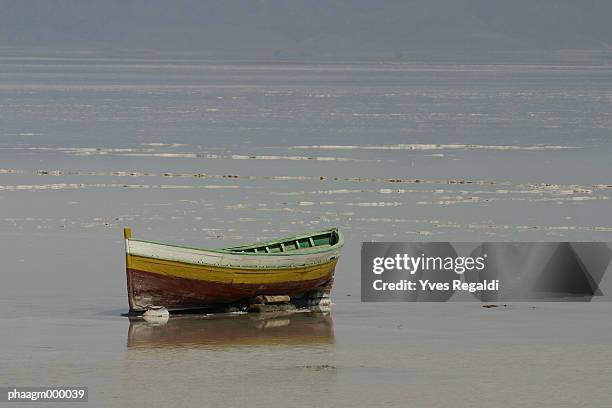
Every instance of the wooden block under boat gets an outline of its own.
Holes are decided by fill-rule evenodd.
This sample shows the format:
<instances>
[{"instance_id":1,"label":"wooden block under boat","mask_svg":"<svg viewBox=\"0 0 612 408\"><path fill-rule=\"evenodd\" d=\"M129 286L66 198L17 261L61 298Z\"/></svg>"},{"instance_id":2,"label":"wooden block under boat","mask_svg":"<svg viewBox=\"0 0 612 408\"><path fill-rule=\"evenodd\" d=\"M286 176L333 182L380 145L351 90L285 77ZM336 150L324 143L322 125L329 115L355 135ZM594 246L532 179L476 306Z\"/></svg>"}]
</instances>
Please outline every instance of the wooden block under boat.
<instances>
[{"instance_id":1,"label":"wooden block under boat","mask_svg":"<svg viewBox=\"0 0 612 408\"><path fill-rule=\"evenodd\" d=\"M290 296L286 295L260 295L255 298L254 301L255 304L266 304L287 303L291 301Z\"/></svg>"},{"instance_id":2,"label":"wooden block under boat","mask_svg":"<svg viewBox=\"0 0 612 408\"><path fill-rule=\"evenodd\" d=\"M258 313L276 312L287 311L296 311L296 306L290 303L282 303L280 304L253 304L249 306L248 310L249 312Z\"/></svg>"}]
</instances>

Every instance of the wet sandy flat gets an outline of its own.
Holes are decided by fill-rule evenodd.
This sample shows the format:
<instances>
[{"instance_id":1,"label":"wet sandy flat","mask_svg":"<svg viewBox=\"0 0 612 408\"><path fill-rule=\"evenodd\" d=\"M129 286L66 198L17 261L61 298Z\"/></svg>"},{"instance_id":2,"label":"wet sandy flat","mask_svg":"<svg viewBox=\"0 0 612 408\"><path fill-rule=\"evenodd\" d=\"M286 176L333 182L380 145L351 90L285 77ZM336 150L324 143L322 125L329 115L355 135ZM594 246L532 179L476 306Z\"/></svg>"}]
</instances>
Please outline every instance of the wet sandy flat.
<instances>
[{"instance_id":1,"label":"wet sandy flat","mask_svg":"<svg viewBox=\"0 0 612 408\"><path fill-rule=\"evenodd\" d=\"M518 304L506 309L483 309L475 304L359 304L359 254L361 242L424 240L528 241L541 240L611 241L612 91L608 85L609 67L421 66L399 64L239 64L179 61L54 58L41 60L0 60L0 252L3 261L0 306L2 381L3 385L88 384L91 406L167 406L179 392L186 405L208 400L210 406L281 404L297 405L480 406L606 406L612 403L606 389L611 369L609 304ZM220 247L338 225L346 234L347 244L337 268L333 299L336 304L329 320L315 321L301 317L264 322L199 318L180 319L168 327L151 327L119 316L127 310L122 231L129 224L136 238L205 247Z\"/></svg>"},{"instance_id":2,"label":"wet sandy flat","mask_svg":"<svg viewBox=\"0 0 612 408\"><path fill-rule=\"evenodd\" d=\"M339 300L331 317L294 316L257 320L247 316L231 317L173 316L165 327L111 315L90 315L86 312L51 315L32 309L27 317L3 316L3 372L10 373L11 381L18 384L84 384L90 386L89 404L95 406L190 405L206 401L205 406L289 404L293 406L311 406L315 397L333 405L446 406L450 403L461 406L605 406L610 404L609 384L612 356L610 350L609 304L518 304L502 309L485 309L474 303L369 305Z\"/></svg>"}]
</instances>

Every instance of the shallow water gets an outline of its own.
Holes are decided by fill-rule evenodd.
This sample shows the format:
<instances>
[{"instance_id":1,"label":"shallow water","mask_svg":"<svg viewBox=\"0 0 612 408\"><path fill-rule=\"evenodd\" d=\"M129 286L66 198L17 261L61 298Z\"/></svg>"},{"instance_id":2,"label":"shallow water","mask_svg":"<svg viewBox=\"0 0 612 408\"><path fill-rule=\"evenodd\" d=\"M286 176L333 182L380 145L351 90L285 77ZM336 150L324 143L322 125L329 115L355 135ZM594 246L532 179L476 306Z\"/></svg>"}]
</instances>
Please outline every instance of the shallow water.
<instances>
[{"instance_id":1,"label":"shallow water","mask_svg":"<svg viewBox=\"0 0 612 408\"><path fill-rule=\"evenodd\" d=\"M310 406L317 401L326 405L447 406L451 404L461 406L608 406L612 401L609 390L612 353L609 346L612 336L609 320L610 304L518 304L507 308L485 309L474 303L366 305L355 302L338 301L331 317L316 319L308 316L278 317L265 321L254 321L245 316L216 318L172 316L166 326L153 326L113 315L90 315L76 312L60 315L3 317L3 372L9 375L11 384L80 384L90 386L89 404L96 406L192 406L197 403L206 406L275 405Z\"/></svg>"},{"instance_id":2,"label":"shallow water","mask_svg":"<svg viewBox=\"0 0 612 408\"><path fill-rule=\"evenodd\" d=\"M145 60L0 58L0 255L3 261L0 295L0 384L13 385L83 384L90 387L90 406L236 405L240 404L438 406L610 406L612 398L607 389L611 371L609 304L521 304L502 309L481 309L478 304L359 304L359 253L361 241L444 240L612 240L611 206L612 108L609 67L413 66L402 64L233 64L222 62ZM135 237L207 247L218 247L336 225L343 229L348 241L336 273L333 316L321 324L302 316L260 323L244 316L219 320L191 316L162 327L150 327L120 316L127 308L121 227L131 225Z\"/></svg>"}]
</instances>

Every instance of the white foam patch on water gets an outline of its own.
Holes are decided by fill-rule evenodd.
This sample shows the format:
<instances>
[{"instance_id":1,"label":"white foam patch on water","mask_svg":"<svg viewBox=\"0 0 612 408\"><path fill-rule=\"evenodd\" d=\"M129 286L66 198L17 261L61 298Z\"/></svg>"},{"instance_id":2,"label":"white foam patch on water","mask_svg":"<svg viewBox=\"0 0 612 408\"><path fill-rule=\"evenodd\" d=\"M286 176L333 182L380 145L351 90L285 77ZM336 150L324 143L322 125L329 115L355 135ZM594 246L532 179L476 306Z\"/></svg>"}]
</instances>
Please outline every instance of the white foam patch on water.
<instances>
[{"instance_id":1,"label":"white foam patch on water","mask_svg":"<svg viewBox=\"0 0 612 408\"><path fill-rule=\"evenodd\" d=\"M180 147L185 146L185 144L179 143L168 143L156 142L152 142L150 143L142 143L140 144L144 146L159 147L171 147L169 148Z\"/></svg>"},{"instance_id":2,"label":"white foam patch on water","mask_svg":"<svg viewBox=\"0 0 612 408\"><path fill-rule=\"evenodd\" d=\"M55 151L77 156L106 156L145 157L184 158L218 159L235 160L278 160L301 161L328 161L351 162L358 162L381 161L379 160L370 160L347 157L325 156L307 156L285 155L233 154L224 155L202 152L169 152L159 151L158 148L180 146L177 144L173 145L161 144L147 144L150 148L115 148L93 147L23 147L19 146L0 147L3 150L47 151Z\"/></svg>"},{"instance_id":3,"label":"white foam patch on water","mask_svg":"<svg viewBox=\"0 0 612 408\"><path fill-rule=\"evenodd\" d=\"M284 196L293 196L310 194L313 195L325 195L348 194L355 194L369 192L374 192L374 190L360 189L336 189L332 190L327 190L307 191L285 192L274 192L274 191L269 194L273 195Z\"/></svg>"},{"instance_id":4,"label":"white foam patch on water","mask_svg":"<svg viewBox=\"0 0 612 408\"><path fill-rule=\"evenodd\" d=\"M120 156L143 157L154 157L177 158L199 158L198 154L192 153L125 153L121 154L113 154ZM105 154L103 153L92 153L95 154Z\"/></svg>"},{"instance_id":5,"label":"white foam patch on water","mask_svg":"<svg viewBox=\"0 0 612 408\"><path fill-rule=\"evenodd\" d=\"M394 145L312 145L292 146L291 149L302 149L307 150L311 149L328 150L423 150L427 151L432 150L483 150L518 151L560 150L567 149L579 149L582 147L572 146L550 145L492 145L470 144L396 144Z\"/></svg>"},{"instance_id":6,"label":"white foam patch on water","mask_svg":"<svg viewBox=\"0 0 612 408\"><path fill-rule=\"evenodd\" d=\"M450 192L462 194L484 194L507 195L511 194L540 195L593 195L596 190L611 190L612 185L606 184L597 184L590 186L584 186L572 184L536 183L516 183L500 180L438 179L367 178L351 177L303 176L268 175L260 176L229 174L185 173L173 173L169 172L159 173L139 171L111 171L107 172L70 170L36 170L28 171L12 168L0 168L0 174L32 174L36 176L53 177L71 176L144 177L182 178L255 181L259 180L282 181L310 181L333 182L407 184L418 185L446 185L450 186L477 185L486 187L503 186L507 188L497 188L489 190L459 190L439 188L435 189L380 188L378 192L382 194L431 193L441 193ZM357 189L339 188L337 189L306 191L280 192L271 191L270 194L288 196L306 194L317 194L326 195L369 193L377 191L370 189Z\"/></svg>"},{"instance_id":7,"label":"white foam patch on water","mask_svg":"<svg viewBox=\"0 0 612 408\"><path fill-rule=\"evenodd\" d=\"M313 161L348 161L352 162L367 161L353 158L340 157L318 156L289 156L267 155L232 155L228 158L235 160L250 160L254 159L261 160L296 160L300 161L304 160Z\"/></svg>"},{"instance_id":8,"label":"white foam patch on water","mask_svg":"<svg viewBox=\"0 0 612 408\"><path fill-rule=\"evenodd\" d=\"M400 202L359 202L355 203L350 202L344 204L348 206L369 207L395 207L404 205L406 203Z\"/></svg>"},{"instance_id":9,"label":"white foam patch on water","mask_svg":"<svg viewBox=\"0 0 612 408\"><path fill-rule=\"evenodd\" d=\"M233 185L180 185L162 184L158 185L138 184L97 183L89 184L79 183L55 183L51 184L34 184L12 185L0 185L0 191L13 191L36 190L67 190L84 189L107 188L147 189L231 189L250 188L252 187Z\"/></svg>"},{"instance_id":10,"label":"white foam patch on water","mask_svg":"<svg viewBox=\"0 0 612 408\"><path fill-rule=\"evenodd\" d=\"M581 231L604 232L612 232L612 227L604 226L584 226L562 225L517 225L489 223L459 223L452 221L445 221L434 219L412 219L381 217L365 217L361 218L355 218L354 221L366 223L385 223L398 224L402 223L413 224L428 224L437 229L481 229L504 230L531 231Z\"/></svg>"}]
</instances>

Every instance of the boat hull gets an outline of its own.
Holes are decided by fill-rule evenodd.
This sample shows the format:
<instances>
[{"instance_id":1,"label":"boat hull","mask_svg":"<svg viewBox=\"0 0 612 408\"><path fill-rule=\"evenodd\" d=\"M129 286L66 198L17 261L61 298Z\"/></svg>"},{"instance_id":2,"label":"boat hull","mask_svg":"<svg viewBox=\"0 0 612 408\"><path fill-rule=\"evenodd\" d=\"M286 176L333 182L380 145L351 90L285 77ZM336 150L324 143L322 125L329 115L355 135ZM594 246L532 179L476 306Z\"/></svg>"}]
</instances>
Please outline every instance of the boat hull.
<instances>
[{"instance_id":1,"label":"boat hull","mask_svg":"<svg viewBox=\"0 0 612 408\"><path fill-rule=\"evenodd\" d=\"M170 310L180 310L213 307L222 304L233 304L261 295L297 295L324 287L330 289L337 258L319 264L306 266L270 269L257 269L226 267L221 266L188 264L174 261L134 256L127 254L127 265L128 300L131 312L144 311L149 306L163 306Z\"/></svg>"},{"instance_id":2,"label":"boat hull","mask_svg":"<svg viewBox=\"0 0 612 408\"><path fill-rule=\"evenodd\" d=\"M131 229L124 228L128 298L131 312L141 312L152 306L164 307L170 310L180 310L215 307L222 305L248 306L251 299L261 295L288 295L299 304L318 305L329 297L335 267L344 242L342 234L335 228L243 246L221 249L204 249L131 239Z\"/></svg>"}]
</instances>

